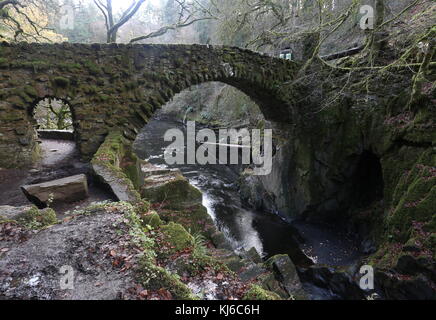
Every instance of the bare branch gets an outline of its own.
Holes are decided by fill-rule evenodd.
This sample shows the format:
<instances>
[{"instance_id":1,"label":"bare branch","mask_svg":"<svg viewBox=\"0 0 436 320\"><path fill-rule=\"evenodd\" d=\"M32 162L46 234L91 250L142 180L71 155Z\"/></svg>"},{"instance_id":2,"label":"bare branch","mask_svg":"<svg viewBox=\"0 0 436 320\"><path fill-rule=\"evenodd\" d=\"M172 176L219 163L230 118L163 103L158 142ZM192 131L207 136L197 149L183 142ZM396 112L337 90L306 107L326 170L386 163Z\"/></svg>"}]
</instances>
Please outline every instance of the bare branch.
<instances>
[{"instance_id":1,"label":"bare branch","mask_svg":"<svg viewBox=\"0 0 436 320\"><path fill-rule=\"evenodd\" d=\"M132 43L140 41L161 36L165 34L169 31L178 29L186 27L200 21L216 19L217 18L211 17L203 17L205 18L200 18L194 19L188 22L177 24L166 26L159 29L146 35L134 38L129 42Z\"/></svg>"}]
</instances>

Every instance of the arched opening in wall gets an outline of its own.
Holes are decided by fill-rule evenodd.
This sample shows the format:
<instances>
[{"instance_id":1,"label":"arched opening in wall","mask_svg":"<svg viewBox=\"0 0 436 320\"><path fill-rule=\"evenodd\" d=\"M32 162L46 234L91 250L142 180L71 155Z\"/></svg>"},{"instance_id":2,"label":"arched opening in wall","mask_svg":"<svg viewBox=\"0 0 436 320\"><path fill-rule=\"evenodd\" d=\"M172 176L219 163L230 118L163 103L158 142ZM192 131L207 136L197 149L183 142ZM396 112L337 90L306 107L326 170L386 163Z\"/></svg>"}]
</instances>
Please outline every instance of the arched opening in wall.
<instances>
[{"instance_id":1,"label":"arched opening in wall","mask_svg":"<svg viewBox=\"0 0 436 320\"><path fill-rule=\"evenodd\" d=\"M42 165L48 165L57 166L72 159L78 157L78 152L75 140L73 120L73 114L68 101L51 97L47 97L37 101L32 109L32 116L35 122L39 141L41 145Z\"/></svg>"},{"instance_id":2,"label":"arched opening in wall","mask_svg":"<svg viewBox=\"0 0 436 320\"><path fill-rule=\"evenodd\" d=\"M211 81L190 87L177 94L158 111L144 129L154 127L156 132L163 133L156 127L163 126L166 120L172 123L176 123L186 130L188 122L195 122L196 131L207 129L214 131L216 139L212 144L217 144L215 157L218 165L222 162L219 158L222 146L235 144L229 136L225 141L219 138L220 130L232 129L238 133L248 132L248 140L253 142L254 131L259 131L261 140L260 151L261 156L265 156L264 143L267 139L264 128L273 130L272 141L272 157L276 154L277 145L282 137L283 131L279 130L279 126L274 121L268 121L258 103L242 91L234 86L215 81ZM238 164L234 166L230 150L227 154L229 158L225 163L234 170L238 171L247 167L243 165L243 160L239 158ZM135 144L140 157L148 158L149 153L144 151L145 147L140 146L137 139ZM153 142L145 148L153 148L157 141L155 136L147 140ZM242 157L244 152L239 151L237 156ZM242 144L243 139L239 137L238 143ZM163 135L158 137L163 142ZM250 150L250 157L254 153ZM248 160L253 164L253 159Z\"/></svg>"},{"instance_id":3,"label":"arched opening in wall","mask_svg":"<svg viewBox=\"0 0 436 320\"><path fill-rule=\"evenodd\" d=\"M234 87L220 82L208 82L202 84L193 86L183 91L177 95L168 103L162 107L162 113L174 116L184 121L190 120L195 121L200 124L206 124L210 127L239 126L254 126L264 124L265 118L257 104L249 97Z\"/></svg>"},{"instance_id":4,"label":"arched opening in wall","mask_svg":"<svg viewBox=\"0 0 436 320\"><path fill-rule=\"evenodd\" d=\"M274 137L279 133L272 122L266 121L260 107L248 96L237 88L217 82L208 82L185 90L175 96L154 115L138 135L133 146L134 152L142 159L147 161L144 187L144 194L151 194L149 200L163 210L171 206L170 194L164 199L155 199L156 190L172 179L169 170L179 170L189 181L203 193L202 202L218 228L225 236L235 250L249 250L255 247L258 252L267 256L275 254L282 250L285 243L294 243L292 230L279 218L269 212L275 211L274 192L263 189L260 181L261 177L253 175L253 166L234 165L217 161L212 164L203 164L197 157L193 164L187 161L186 157L201 150L202 142L195 141L195 151L191 152L187 144L188 138L188 121L195 122L195 129L197 133L204 129L212 131L218 143L220 129L247 129L252 136L252 129L260 129L262 144L264 143L263 136L265 128L272 128ZM182 163L168 163L165 158L166 148L175 140L165 141L164 136L171 130L179 132L185 144L178 149L183 151ZM253 184L246 183L246 201L241 200L240 187L243 175ZM190 209L186 211L185 221L190 221L189 212L195 212L191 198L178 201L189 203ZM193 223L191 230L196 230L198 217L192 215ZM229 155L234 145L227 145ZM286 249L291 250L297 246L289 245ZM215 155L219 155L219 146L217 146ZM219 142L221 147L226 144ZM261 206L265 210L258 210Z\"/></svg>"},{"instance_id":5,"label":"arched opening in wall","mask_svg":"<svg viewBox=\"0 0 436 320\"><path fill-rule=\"evenodd\" d=\"M34 116L36 120L38 125L38 129L45 130L50 130L73 131L73 125L72 114L71 110L69 106L65 101L54 98L45 98L37 103L34 109Z\"/></svg>"},{"instance_id":6,"label":"arched opening in wall","mask_svg":"<svg viewBox=\"0 0 436 320\"><path fill-rule=\"evenodd\" d=\"M354 208L364 208L383 198L383 193L384 185L382 169L380 158L370 151L365 150L359 157L352 179L352 194L351 198Z\"/></svg>"},{"instance_id":7,"label":"arched opening in wall","mask_svg":"<svg viewBox=\"0 0 436 320\"><path fill-rule=\"evenodd\" d=\"M51 207L58 214L58 218L63 218L67 212L83 209L92 203L107 200L111 201L116 200L115 196L95 179L90 170L89 163L82 161L76 141L75 131L76 127L74 111L71 107L68 100L60 99L53 97L46 97L35 102L28 108L28 122L34 126L40 157L22 180L14 182L8 196L15 199L12 204L17 206L27 205L31 202L40 208ZM3 200L0 194L0 204ZM39 185L44 182L44 186Z\"/></svg>"}]
</instances>

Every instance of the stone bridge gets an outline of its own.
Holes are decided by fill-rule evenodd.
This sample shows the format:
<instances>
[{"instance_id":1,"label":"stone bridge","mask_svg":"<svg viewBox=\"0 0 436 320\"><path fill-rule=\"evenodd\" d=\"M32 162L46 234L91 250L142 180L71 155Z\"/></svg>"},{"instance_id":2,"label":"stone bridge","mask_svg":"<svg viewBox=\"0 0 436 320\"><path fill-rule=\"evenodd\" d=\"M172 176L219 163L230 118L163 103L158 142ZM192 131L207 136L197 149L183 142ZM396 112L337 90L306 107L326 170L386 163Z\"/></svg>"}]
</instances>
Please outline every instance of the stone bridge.
<instances>
[{"instance_id":1,"label":"stone bridge","mask_svg":"<svg viewBox=\"0 0 436 320\"><path fill-rule=\"evenodd\" d=\"M210 81L219 81L236 87L256 101L267 119L280 122L289 122L292 116L293 93L286 89L286 83L292 80L299 68L298 63L266 56L238 48L192 45L174 45L68 44L33 44L23 43L15 44L1 43L0 48L0 167L12 167L28 165L35 159L37 147L36 122L33 116L34 109L38 102L47 97L57 98L67 102L72 111L76 142L83 157L89 159L96 151L110 130L121 129L126 138L134 140L139 130L145 125L156 109L163 105L177 93L194 85Z\"/></svg>"}]
</instances>

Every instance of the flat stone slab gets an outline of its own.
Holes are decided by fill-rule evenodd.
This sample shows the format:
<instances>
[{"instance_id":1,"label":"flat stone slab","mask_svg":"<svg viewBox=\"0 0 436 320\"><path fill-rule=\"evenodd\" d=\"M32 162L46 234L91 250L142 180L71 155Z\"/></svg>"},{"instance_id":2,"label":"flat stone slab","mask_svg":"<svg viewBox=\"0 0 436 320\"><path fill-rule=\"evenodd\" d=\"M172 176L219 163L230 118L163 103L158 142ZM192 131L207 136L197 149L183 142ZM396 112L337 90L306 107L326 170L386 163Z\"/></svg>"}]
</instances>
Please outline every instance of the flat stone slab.
<instances>
[{"instance_id":1,"label":"flat stone slab","mask_svg":"<svg viewBox=\"0 0 436 320\"><path fill-rule=\"evenodd\" d=\"M83 174L77 175L55 180L50 181L38 184L28 185L22 186L21 189L29 200L39 206L45 206L50 197L52 197L54 202L73 202L88 198L88 190L87 177Z\"/></svg>"},{"instance_id":2,"label":"flat stone slab","mask_svg":"<svg viewBox=\"0 0 436 320\"><path fill-rule=\"evenodd\" d=\"M63 140L74 141L74 132L71 130L54 130L40 129L39 128L38 133L39 138L44 139L50 139Z\"/></svg>"}]
</instances>

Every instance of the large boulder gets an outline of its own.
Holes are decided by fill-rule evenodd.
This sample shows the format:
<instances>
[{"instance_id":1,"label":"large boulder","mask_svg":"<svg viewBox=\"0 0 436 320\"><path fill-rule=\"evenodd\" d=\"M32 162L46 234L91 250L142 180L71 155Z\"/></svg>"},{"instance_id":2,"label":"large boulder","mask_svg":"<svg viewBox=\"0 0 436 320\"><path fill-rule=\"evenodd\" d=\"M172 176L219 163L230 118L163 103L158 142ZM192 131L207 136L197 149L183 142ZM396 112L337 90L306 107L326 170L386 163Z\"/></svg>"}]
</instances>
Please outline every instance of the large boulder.
<instances>
[{"instance_id":1,"label":"large boulder","mask_svg":"<svg viewBox=\"0 0 436 320\"><path fill-rule=\"evenodd\" d=\"M167 209L178 209L185 208L194 204L202 203L202 193L196 188L189 184L189 181L181 175L180 171L171 171L169 172L151 174L147 176L141 189L141 195L146 199L152 202L157 203L164 202Z\"/></svg>"},{"instance_id":2,"label":"large boulder","mask_svg":"<svg viewBox=\"0 0 436 320\"><path fill-rule=\"evenodd\" d=\"M375 291L366 291L360 288L359 282L361 275L357 264L347 267L343 267L324 265L314 265L300 271L302 281L311 283L318 287L328 289L333 294L342 299L351 300L360 300L365 299Z\"/></svg>"},{"instance_id":3,"label":"large boulder","mask_svg":"<svg viewBox=\"0 0 436 320\"><path fill-rule=\"evenodd\" d=\"M38 184L28 185L20 187L28 199L40 207L45 207L50 199L54 202L72 202L81 200L88 197L88 187L86 174L77 175L68 177Z\"/></svg>"},{"instance_id":4,"label":"large boulder","mask_svg":"<svg viewBox=\"0 0 436 320\"><path fill-rule=\"evenodd\" d=\"M285 289L289 295L295 298L300 299L306 297L298 274L296 268L294 264L291 260L288 255L284 254L282 255L277 255L272 257L267 261L267 265L271 266L277 278L282 284Z\"/></svg>"}]
</instances>

